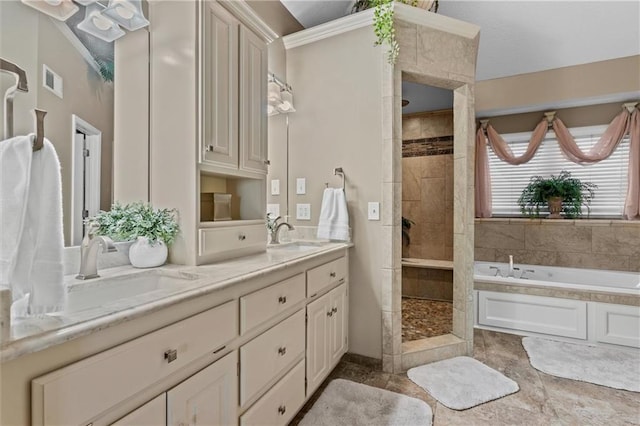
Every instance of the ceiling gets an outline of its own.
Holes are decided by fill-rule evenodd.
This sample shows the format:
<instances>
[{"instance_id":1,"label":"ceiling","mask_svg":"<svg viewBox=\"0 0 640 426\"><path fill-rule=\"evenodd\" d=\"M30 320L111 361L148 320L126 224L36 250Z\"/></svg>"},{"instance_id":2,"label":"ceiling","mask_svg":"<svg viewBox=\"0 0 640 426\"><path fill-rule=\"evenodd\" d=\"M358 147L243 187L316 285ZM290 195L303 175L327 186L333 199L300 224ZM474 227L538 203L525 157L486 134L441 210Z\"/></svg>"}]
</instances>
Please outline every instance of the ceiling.
<instances>
[{"instance_id":1,"label":"ceiling","mask_svg":"<svg viewBox=\"0 0 640 426\"><path fill-rule=\"evenodd\" d=\"M505 1L490 1L478 0L472 1L440 0L439 14L477 24L481 27L480 43L477 70L477 80L484 80L581 64L640 54L640 1L523 1L519 0ZM301 24L307 28L344 16L350 12L353 1L341 1L280 0L284 5Z\"/></svg>"}]
</instances>

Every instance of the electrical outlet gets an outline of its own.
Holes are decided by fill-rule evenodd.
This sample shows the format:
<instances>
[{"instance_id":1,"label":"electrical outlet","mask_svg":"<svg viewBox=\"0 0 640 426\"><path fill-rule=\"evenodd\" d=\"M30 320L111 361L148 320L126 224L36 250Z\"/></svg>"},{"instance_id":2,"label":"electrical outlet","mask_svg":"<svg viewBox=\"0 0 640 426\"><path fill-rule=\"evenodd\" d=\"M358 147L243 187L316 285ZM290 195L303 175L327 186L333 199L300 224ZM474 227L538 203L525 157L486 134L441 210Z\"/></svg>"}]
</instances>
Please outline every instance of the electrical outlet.
<instances>
[{"instance_id":1,"label":"electrical outlet","mask_svg":"<svg viewBox=\"0 0 640 426\"><path fill-rule=\"evenodd\" d=\"M280 195L280 183L279 179L275 179L271 180L271 195Z\"/></svg>"},{"instance_id":2,"label":"electrical outlet","mask_svg":"<svg viewBox=\"0 0 640 426\"><path fill-rule=\"evenodd\" d=\"M272 219L276 218L281 215L280 214L280 205L278 204L267 204L267 214L269 214Z\"/></svg>"},{"instance_id":3,"label":"electrical outlet","mask_svg":"<svg viewBox=\"0 0 640 426\"><path fill-rule=\"evenodd\" d=\"M306 194L306 179L304 178L297 178L296 181L296 193L297 195L301 195Z\"/></svg>"},{"instance_id":4,"label":"electrical outlet","mask_svg":"<svg viewBox=\"0 0 640 426\"><path fill-rule=\"evenodd\" d=\"M311 205L309 204L296 204L296 219L299 220L311 220Z\"/></svg>"},{"instance_id":5,"label":"electrical outlet","mask_svg":"<svg viewBox=\"0 0 640 426\"><path fill-rule=\"evenodd\" d=\"M378 202L369 202L368 205L368 220L370 220L375 221L380 220L380 203Z\"/></svg>"}]
</instances>

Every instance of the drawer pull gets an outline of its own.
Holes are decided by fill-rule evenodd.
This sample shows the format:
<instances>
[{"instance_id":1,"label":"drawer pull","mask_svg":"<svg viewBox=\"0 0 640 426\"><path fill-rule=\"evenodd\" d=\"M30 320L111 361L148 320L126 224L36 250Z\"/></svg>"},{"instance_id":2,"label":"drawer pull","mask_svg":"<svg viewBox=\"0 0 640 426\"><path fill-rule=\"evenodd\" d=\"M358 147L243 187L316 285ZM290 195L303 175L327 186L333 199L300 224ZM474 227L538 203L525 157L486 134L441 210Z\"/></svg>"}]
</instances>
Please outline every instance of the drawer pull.
<instances>
[{"instance_id":1,"label":"drawer pull","mask_svg":"<svg viewBox=\"0 0 640 426\"><path fill-rule=\"evenodd\" d=\"M171 349L166 351L165 350L164 357L169 364L177 359L177 350L173 349Z\"/></svg>"},{"instance_id":2,"label":"drawer pull","mask_svg":"<svg viewBox=\"0 0 640 426\"><path fill-rule=\"evenodd\" d=\"M246 240L246 235L242 234L241 233L238 237L239 240L242 241Z\"/></svg>"},{"instance_id":3,"label":"drawer pull","mask_svg":"<svg viewBox=\"0 0 640 426\"><path fill-rule=\"evenodd\" d=\"M207 152L213 152L214 150L214 146L212 145L206 145L205 150Z\"/></svg>"},{"instance_id":4,"label":"drawer pull","mask_svg":"<svg viewBox=\"0 0 640 426\"><path fill-rule=\"evenodd\" d=\"M341 278L339 281L340 284L345 282L345 278Z\"/></svg>"},{"instance_id":5,"label":"drawer pull","mask_svg":"<svg viewBox=\"0 0 640 426\"><path fill-rule=\"evenodd\" d=\"M286 296L281 296L278 298L278 302L281 304L286 304L287 300Z\"/></svg>"},{"instance_id":6,"label":"drawer pull","mask_svg":"<svg viewBox=\"0 0 640 426\"><path fill-rule=\"evenodd\" d=\"M284 415L286 411L286 406L282 405L278 407L278 412L280 415Z\"/></svg>"},{"instance_id":7,"label":"drawer pull","mask_svg":"<svg viewBox=\"0 0 640 426\"><path fill-rule=\"evenodd\" d=\"M337 313L338 310L337 307L335 307L332 309L332 313Z\"/></svg>"},{"instance_id":8,"label":"drawer pull","mask_svg":"<svg viewBox=\"0 0 640 426\"><path fill-rule=\"evenodd\" d=\"M333 312L331 309L328 313L327 311L327 316L331 317L333 316Z\"/></svg>"},{"instance_id":9,"label":"drawer pull","mask_svg":"<svg viewBox=\"0 0 640 426\"><path fill-rule=\"evenodd\" d=\"M216 354L220 352L226 348L226 345L223 346L218 349L214 351L213 350L213 354Z\"/></svg>"},{"instance_id":10,"label":"drawer pull","mask_svg":"<svg viewBox=\"0 0 640 426\"><path fill-rule=\"evenodd\" d=\"M280 356L284 356L286 353L286 347L281 347L278 349L278 353Z\"/></svg>"},{"instance_id":11,"label":"drawer pull","mask_svg":"<svg viewBox=\"0 0 640 426\"><path fill-rule=\"evenodd\" d=\"M336 273L334 272L332 272L328 275L330 275L330 277L334 278L336 277Z\"/></svg>"}]
</instances>

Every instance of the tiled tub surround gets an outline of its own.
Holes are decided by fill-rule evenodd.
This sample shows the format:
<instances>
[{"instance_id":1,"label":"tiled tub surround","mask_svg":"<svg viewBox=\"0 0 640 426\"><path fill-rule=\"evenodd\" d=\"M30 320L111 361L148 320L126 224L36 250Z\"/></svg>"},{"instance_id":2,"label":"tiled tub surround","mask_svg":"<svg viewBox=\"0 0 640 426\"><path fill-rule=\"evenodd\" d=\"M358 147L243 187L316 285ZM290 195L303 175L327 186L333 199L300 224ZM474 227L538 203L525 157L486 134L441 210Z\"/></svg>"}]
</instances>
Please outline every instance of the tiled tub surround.
<instances>
[{"instance_id":1,"label":"tiled tub surround","mask_svg":"<svg viewBox=\"0 0 640 426\"><path fill-rule=\"evenodd\" d=\"M314 258L338 252L350 246L346 243L326 242L315 247L309 246L302 250L289 249L287 244L267 250L264 254L255 255L209 265L195 267L172 265L167 265L152 269L137 269L130 266L120 266L99 271L101 278L91 280L74 282L73 275L64 277L69 282L75 284L70 290L80 290L83 285L100 287L101 280L112 280L122 276L133 277L139 274L153 273L187 278L183 286L156 290L148 293L117 300L108 304L96 304L80 310L31 318L18 319L11 324L11 338L0 344L0 362L4 362L97 332L150 314L184 302L216 294L242 282L268 274L277 273Z\"/></svg>"},{"instance_id":2,"label":"tiled tub surround","mask_svg":"<svg viewBox=\"0 0 640 426\"><path fill-rule=\"evenodd\" d=\"M476 315L477 324L482 327L524 334L530 333L602 343L636 347L640 347L640 273L556 267L547 267L536 265L516 264L515 277L508 277L509 265L495 262L476 262L474 278L477 308ZM497 273L490 267L498 267L501 272Z\"/></svg>"},{"instance_id":3,"label":"tiled tub surround","mask_svg":"<svg viewBox=\"0 0 640 426\"><path fill-rule=\"evenodd\" d=\"M516 262L535 265L556 266L640 272L640 221L578 219L574 220L562 219L557 220L517 218L508 219L507 218L475 219L475 261L486 261L508 262L508 256L513 255Z\"/></svg>"}]
</instances>

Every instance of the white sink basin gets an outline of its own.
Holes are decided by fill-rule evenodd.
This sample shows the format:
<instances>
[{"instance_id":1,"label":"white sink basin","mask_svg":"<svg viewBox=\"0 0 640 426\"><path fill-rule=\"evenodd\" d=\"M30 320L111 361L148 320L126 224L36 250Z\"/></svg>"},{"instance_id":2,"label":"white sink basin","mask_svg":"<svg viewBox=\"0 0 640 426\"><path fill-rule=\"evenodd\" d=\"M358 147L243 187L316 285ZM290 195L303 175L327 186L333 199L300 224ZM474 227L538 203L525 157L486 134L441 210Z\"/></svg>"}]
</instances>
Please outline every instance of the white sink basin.
<instances>
[{"instance_id":1,"label":"white sink basin","mask_svg":"<svg viewBox=\"0 0 640 426\"><path fill-rule=\"evenodd\" d=\"M156 270L147 271L102 278L71 285L68 290L68 303L67 312L72 312L99 307L132 298L157 292L169 293L180 291L187 284L199 278L199 275Z\"/></svg>"},{"instance_id":2,"label":"white sink basin","mask_svg":"<svg viewBox=\"0 0 640 426\"><path fill-rule=\"evenodd\" d=\"M279 245L269 245L268 247L269 249L289 251L296 251L300 252L317 249L327 244L327 242L320 241L316 242L312 241L294 241L294 242L278 244Z\"/></svg>"}]
</instances>

